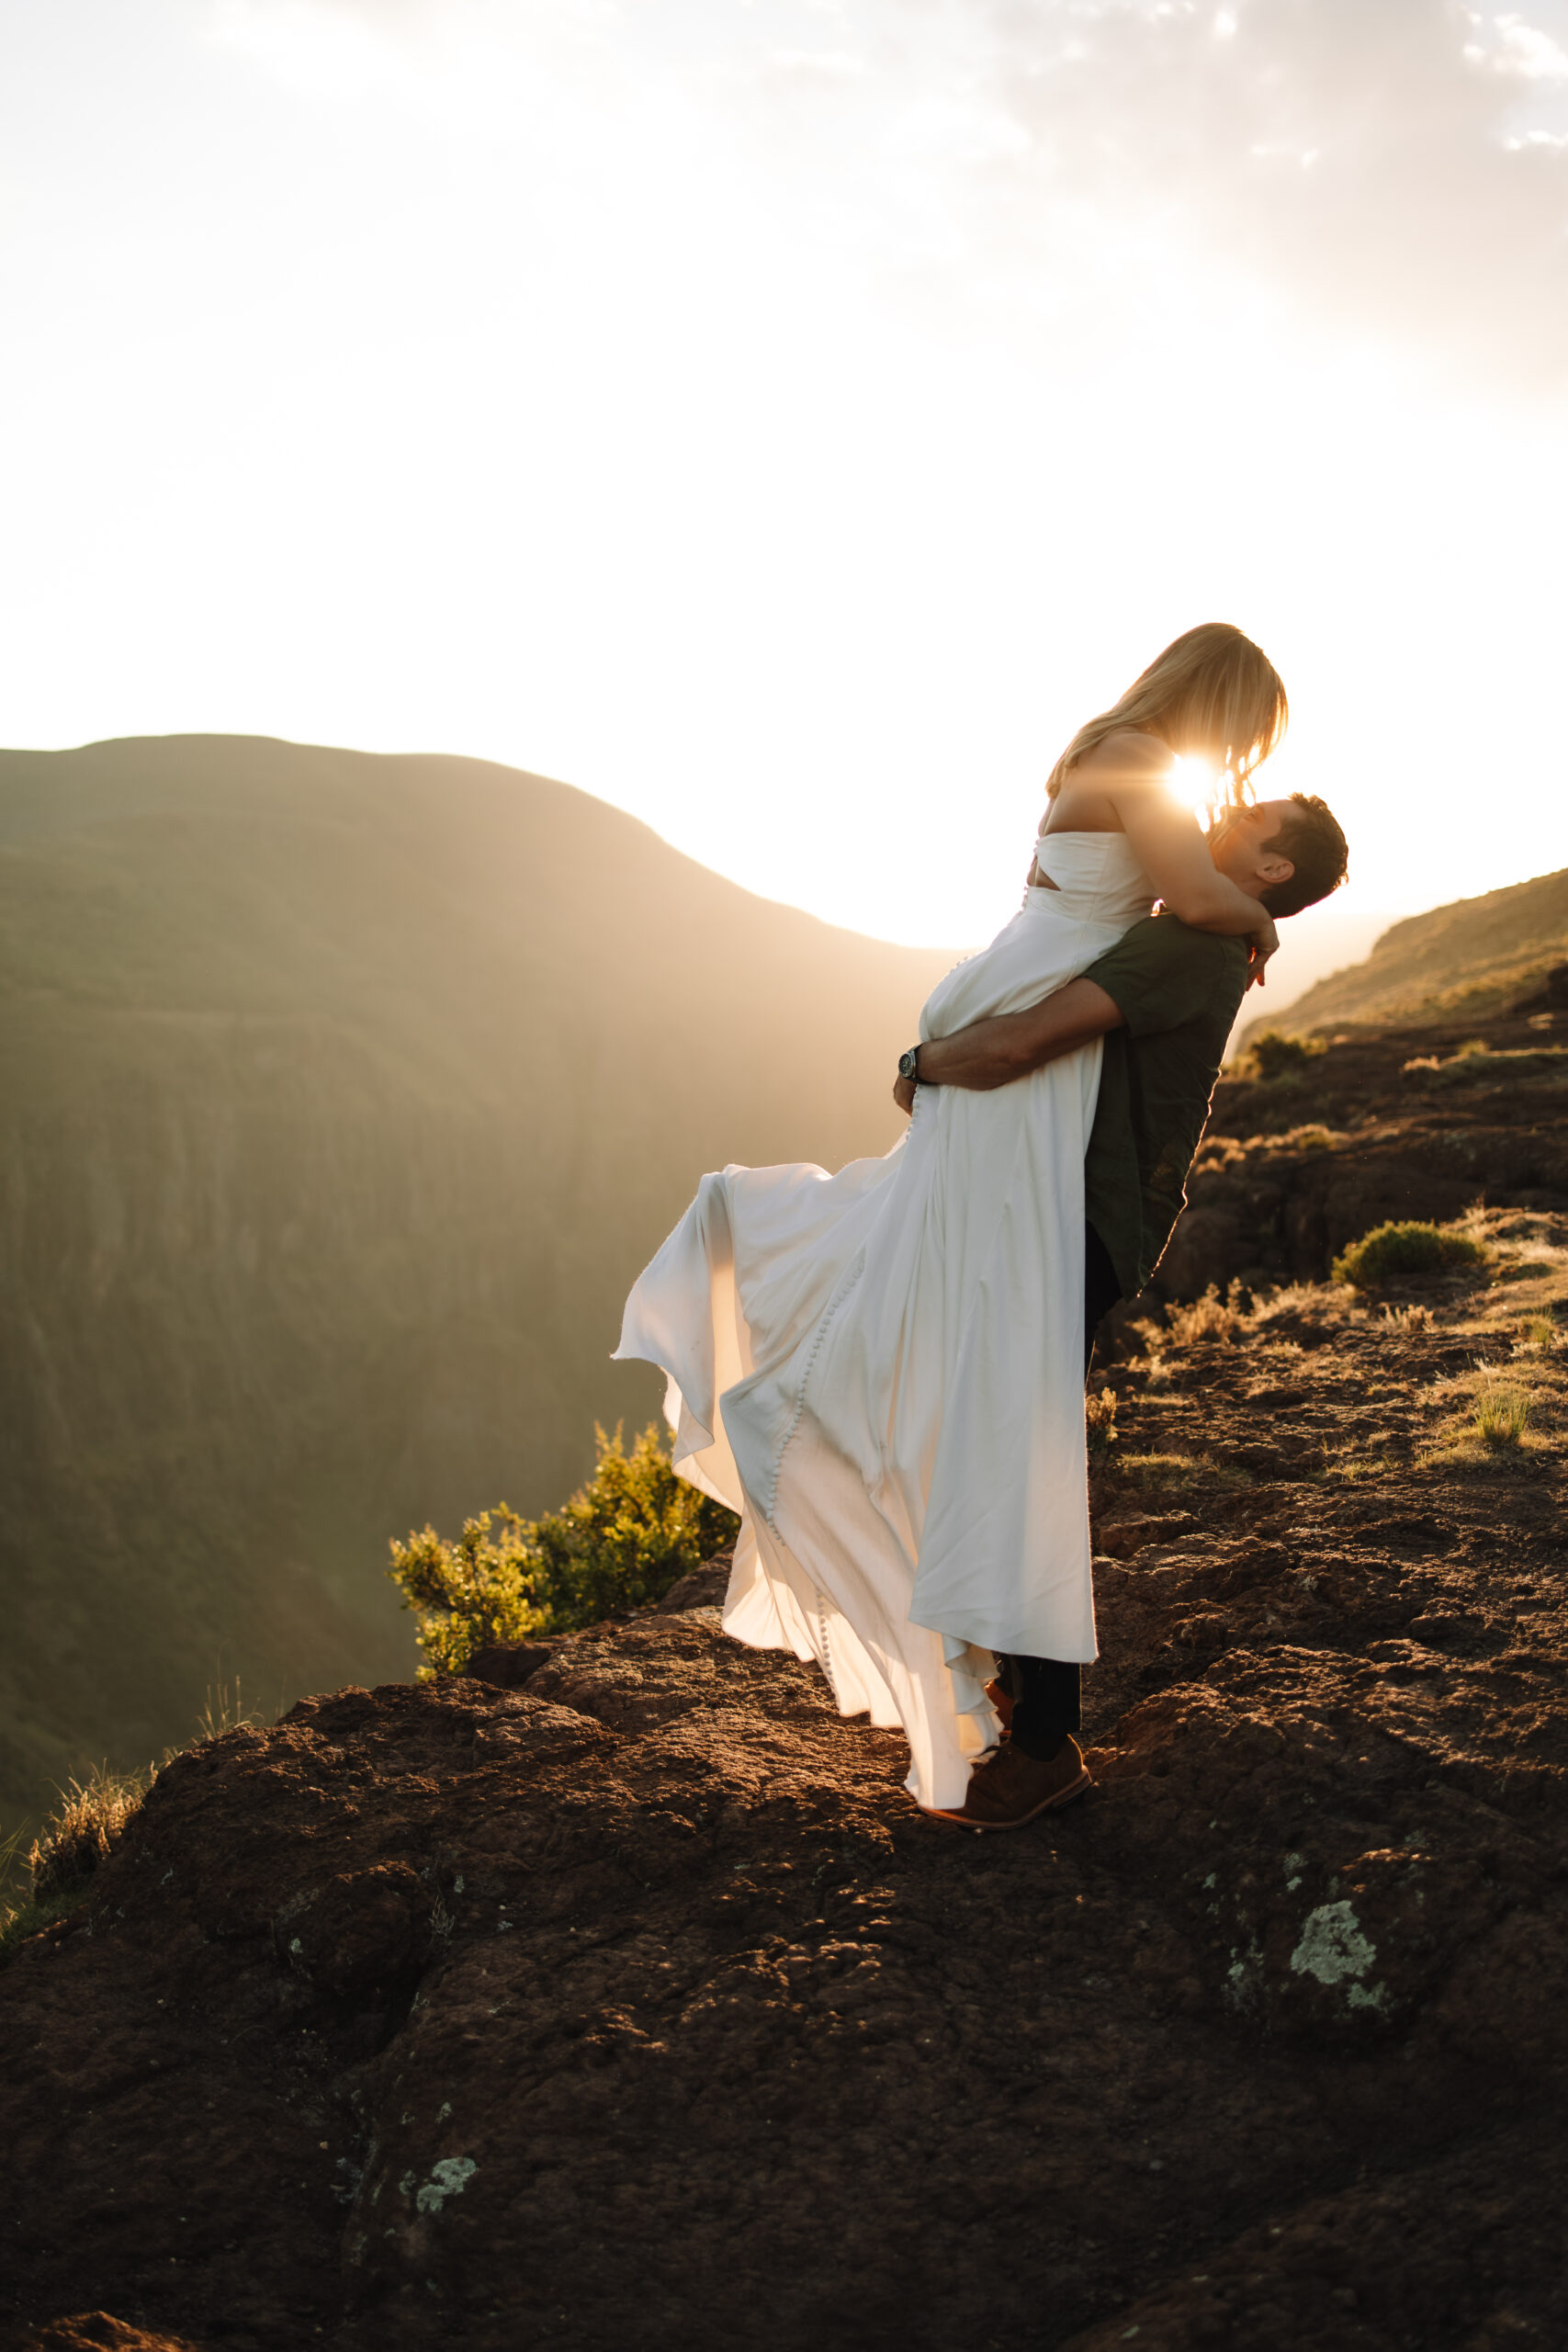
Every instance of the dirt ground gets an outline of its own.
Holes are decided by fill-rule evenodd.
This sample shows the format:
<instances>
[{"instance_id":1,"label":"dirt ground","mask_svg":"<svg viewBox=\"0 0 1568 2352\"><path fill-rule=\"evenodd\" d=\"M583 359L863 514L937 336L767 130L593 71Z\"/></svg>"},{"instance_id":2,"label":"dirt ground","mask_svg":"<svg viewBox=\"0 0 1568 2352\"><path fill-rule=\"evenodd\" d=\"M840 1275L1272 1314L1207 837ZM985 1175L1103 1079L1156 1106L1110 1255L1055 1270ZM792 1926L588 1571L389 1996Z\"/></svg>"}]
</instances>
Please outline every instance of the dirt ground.
<instances>
[{"instance_id":1,"label":"dirt ground","mask_svg":"<svg viewBox=\"0 0 1568 2352\"><path fill-rule=\"evenodd\" d=\"M165 1770L87 1902L0 1975L7 2133L0 2157L7 2341L38 2346L375 2347L929 2346L1485 2351L1568 2339L1562 2100L1568 2060L1564 1429L1568 1422L1568 1216L1513 1208L1477 1216L1488 1265L1368 1296L1310 1283L1123 1335L1113 1441L1093 1472L1102 1657L1086 1686L1092 1795L1018 1835L978 1839L919 1815L902 1792L903 1743L834 1716L816 1672L728 1643L711 1609L655 1614L572 1637L511 1690L475 1680L340 1693L197 1748Z\"/></svg>"}]
</instances>

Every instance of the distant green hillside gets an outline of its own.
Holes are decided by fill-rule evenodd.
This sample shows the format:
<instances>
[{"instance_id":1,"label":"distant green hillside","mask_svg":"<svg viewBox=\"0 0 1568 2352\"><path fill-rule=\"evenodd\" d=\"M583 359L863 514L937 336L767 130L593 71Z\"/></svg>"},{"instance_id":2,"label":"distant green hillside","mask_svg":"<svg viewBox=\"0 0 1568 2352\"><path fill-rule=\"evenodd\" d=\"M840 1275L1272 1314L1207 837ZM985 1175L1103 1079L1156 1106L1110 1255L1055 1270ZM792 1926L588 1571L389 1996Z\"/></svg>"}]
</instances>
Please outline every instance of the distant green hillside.
<instances>
[{"instance_id":1,"label":"distant green hillside","mask_svg":"<svg viewBox=\"0 0 1568 2352\"><path fill-rule=\"evenodd\" d=\"M1280 1026L1303 1034L1364 1023L1448 1023L1495 1013L1539 988L1551 967L1568 960L1568 869L1429 911L1397 923L1380 937L1367 959L1315 984L1277 1015L1258 1019L1253 1027Z\"/></svg>"},{"instance_id":2,"label":"distant green hillside","mask_svg":"<svg viewBox=\"0 0 1568 2352\"><path fill-rule=\"evenodd\" d=\"M113 741L64 754L0 753L0 1818L37 1811L46 1785L96 1755L134 1763L186 1733L213 1676L240 1669L257 1702L412 1671L413 1646L383 1573L388 1535L505 1498L528 1511L558 1502L591 1465L593 1419L645 1420L660 1394L655 1374L608 1363L625 1292L708 1167L801 1158L829 1164L888 1146L901 1124L888 1099L893 1061L946 956L882 945L752 897L676 853L633 819L562 785L469 760L376 757L243 738Z\"/></svg>"}]
</instances>

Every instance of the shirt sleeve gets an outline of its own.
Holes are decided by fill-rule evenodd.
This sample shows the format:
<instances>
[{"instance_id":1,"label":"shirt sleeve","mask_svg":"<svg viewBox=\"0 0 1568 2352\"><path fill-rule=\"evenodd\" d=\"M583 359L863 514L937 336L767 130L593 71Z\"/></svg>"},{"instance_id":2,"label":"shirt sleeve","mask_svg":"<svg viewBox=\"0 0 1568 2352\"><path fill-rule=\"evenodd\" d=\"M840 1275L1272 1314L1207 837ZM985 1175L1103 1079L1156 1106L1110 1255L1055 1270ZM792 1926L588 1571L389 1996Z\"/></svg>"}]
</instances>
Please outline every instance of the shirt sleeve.
<instances>
[{"instance_id":1,"label":"shirt sleeve","mask_svg":"<svg viewBox=\"0 0 1568 2352\"><path fill-rule=\"evenodd\" d=\"M1210 1007L1220 991L1234 995L1233 1016L1244 995L1248 957L1244 943L1191 928L1164 911L1134 924L1118 943L1082 974L1112 998L1130 1034L1137 1037L1180 1027Z\"/></svg>"}]
</instances>

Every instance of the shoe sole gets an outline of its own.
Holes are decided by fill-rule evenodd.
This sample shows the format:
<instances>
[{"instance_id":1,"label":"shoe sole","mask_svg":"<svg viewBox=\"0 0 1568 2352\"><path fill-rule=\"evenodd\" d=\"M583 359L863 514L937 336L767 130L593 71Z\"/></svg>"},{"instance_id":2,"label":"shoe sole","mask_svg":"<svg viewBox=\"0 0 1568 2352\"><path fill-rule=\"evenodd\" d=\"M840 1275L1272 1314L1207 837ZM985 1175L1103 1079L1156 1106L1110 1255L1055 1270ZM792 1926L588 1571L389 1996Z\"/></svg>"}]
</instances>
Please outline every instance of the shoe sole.
<instances>
[{"instance_id":1,"label":"shoe sole","mask_svg":"<svg viewBox=\"0 0 1568 2352\"><path fill-rule=\"evenodd\" d=\"M931 1816L977 1832L1019 1830L1048 1811L1060 1807L1084 1793L1092 1784L1092 1776L1086 1767L1077 1779L1065 1789L1048 1797L1026 1814L1010 1820L980 1820L956 1810L920 1808Z\"/></svg>"}]
</instances>

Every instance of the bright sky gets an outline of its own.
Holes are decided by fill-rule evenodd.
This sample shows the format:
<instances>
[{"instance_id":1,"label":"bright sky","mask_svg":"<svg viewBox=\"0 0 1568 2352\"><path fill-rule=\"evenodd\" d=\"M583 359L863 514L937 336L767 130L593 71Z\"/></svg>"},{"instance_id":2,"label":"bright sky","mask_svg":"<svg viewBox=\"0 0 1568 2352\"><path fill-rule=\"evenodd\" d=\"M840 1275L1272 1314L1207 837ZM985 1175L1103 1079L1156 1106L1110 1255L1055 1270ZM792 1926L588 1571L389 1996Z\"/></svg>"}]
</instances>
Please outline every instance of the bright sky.
<instances>
[{"instance_id":1,"label":"bright sky","mask_svg":"<svg viewBox=\"0 0 1568 2352\"><path fill-rule=\"evenodd\" d=\"M745 885L886 937L951 944L986 937L1016 904L1047 769L1066 736L1193 620L1230 617L1259 638L1287 678L1295 725L1265 788L1323 790L1352 833L1354 909L1416 909L1568 864L1568 793L1557 692L1568 635L1568 0L1500 15L1393 0L0 0L0 395L6 673L0 741L39 746L164 730L254 731L373 749L467 752L554 774L616 802Z\"/></svg>"}]
</instances>

